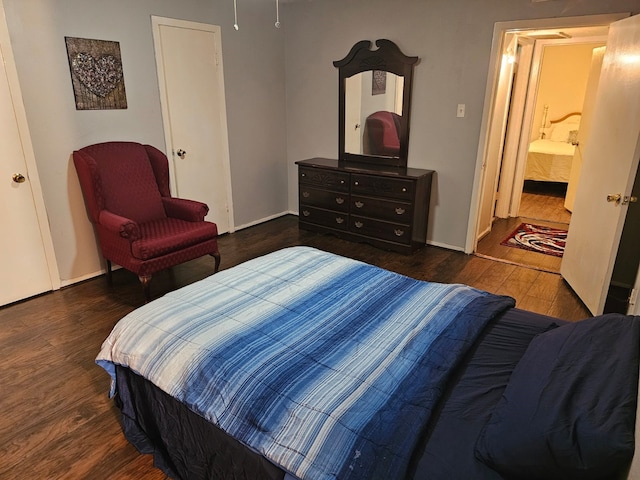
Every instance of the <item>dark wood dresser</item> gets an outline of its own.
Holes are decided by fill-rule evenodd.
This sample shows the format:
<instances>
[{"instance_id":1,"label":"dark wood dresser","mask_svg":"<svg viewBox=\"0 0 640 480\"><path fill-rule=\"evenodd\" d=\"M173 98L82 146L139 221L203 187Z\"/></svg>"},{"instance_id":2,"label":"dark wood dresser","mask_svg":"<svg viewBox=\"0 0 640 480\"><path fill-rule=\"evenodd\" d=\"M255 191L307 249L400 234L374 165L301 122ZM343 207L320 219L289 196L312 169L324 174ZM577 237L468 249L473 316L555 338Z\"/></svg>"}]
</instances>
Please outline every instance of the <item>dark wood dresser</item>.
<instances>
[{"instance_id":1,"label":"dark wood dresser","mask_svg":"<svg viewBox=\"0 0 640 480\"><path fill-rule=\"evenodd\" d=\"M353 163L323 158L314 158L297 162L299 186L299 227L322 233L330 233L349 240L366 242L381 248L407 254L424 246L426 242L430 195L433 174L432 170Z\"/></svg>"}]
</instances>

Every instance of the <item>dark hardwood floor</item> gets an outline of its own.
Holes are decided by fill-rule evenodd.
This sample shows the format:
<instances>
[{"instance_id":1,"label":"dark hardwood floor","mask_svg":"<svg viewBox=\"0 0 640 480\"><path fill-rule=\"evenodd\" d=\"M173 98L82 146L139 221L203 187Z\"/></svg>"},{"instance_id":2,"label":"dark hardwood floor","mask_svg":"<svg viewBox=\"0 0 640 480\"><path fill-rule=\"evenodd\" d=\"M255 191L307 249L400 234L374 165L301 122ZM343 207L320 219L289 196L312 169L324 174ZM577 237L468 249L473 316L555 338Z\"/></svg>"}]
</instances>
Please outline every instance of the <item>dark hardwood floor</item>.
<instances>
[{"instance_id":1,"label":"dark hardwood floor","mask_svg":"<svg viewBox=\"0 0 640 480\"><path fill-rule=\"evenodd\" d=\"M522 195L519 216L505 219L496 219L493 224L491 232L478 242L476 252L480 255L495 259L526 266L553 273L560 273L561 258L499 244L508 236L523 222L563 229L568 229L572 213L564 208L564 202L566 190L566 184L526 181Z\"/></svg>"},{"instance_id":2,"label":"dark hardwood floor","mask_svg":"<svg viewBox=\"0 0 640 480\"><path fill-rule=\"evenodd\" d=\"M124 438L119 427L117 410L108 396L109 376L93 362L101 344L117 321L142 303L142 292L136 277L123 270L114 271L114 285L109 289L103 276L8 306L0 308L0 407L0 479L164 479L164 475L153 467L151 455L140 455ZM452 283L464 283L493 292L515 296L519 307L545 313L569 320L577 320L588 316L586 309L558 275L490 260L429 246L411 256L390 253L371 247L298 230L296 216L287 216L219 238L222 268L229 268L248 259L288 246L304 244L354 258L423 280ZM156 275L151 284L151 292L154 297L212 274L214 263L211 257L204 257Z\"/></svg>"},{"instance_id":3,"label":"dark hardwood floor","mask_svg":"<svg viewBox=\"0 0 640 480\"><path fill-rule=\"evenodd\" d=\"M519 216L533 219L544 220L568 225L570 223L571 213L564 206L567 184L552 182L545 182L525 181L519 212Z\"/></svg>"}]
</instances>

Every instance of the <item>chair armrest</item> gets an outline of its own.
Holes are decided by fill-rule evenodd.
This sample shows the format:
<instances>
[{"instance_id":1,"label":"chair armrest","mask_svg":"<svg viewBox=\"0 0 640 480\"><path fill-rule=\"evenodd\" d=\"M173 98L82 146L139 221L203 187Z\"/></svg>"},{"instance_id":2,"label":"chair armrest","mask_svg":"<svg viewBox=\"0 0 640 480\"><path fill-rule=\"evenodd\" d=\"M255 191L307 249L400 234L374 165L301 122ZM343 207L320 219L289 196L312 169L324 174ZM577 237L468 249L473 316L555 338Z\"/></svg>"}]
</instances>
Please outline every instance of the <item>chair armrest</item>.
<instances>
[{"instance_id":1,"label":"chair armrest","mask_svg":"<svg viewBox=\"0 0 640 480\"><path fill-rule=\"evenodd\" d=\"M168 217L178 218L186 221L197 222L203 221L209 210L208 206L204 203L196 201L171 197L161 197L165 208L165 212Z\"/></svg>"},{"instance_id":2,"label":"chair armrest","mask_svg":"<svg viewBox=\"0 0 640 480\"><path fill-rule=\"evenodd\" d=\"M135 221L115 214L107 210L101 210L99 217L99 223L107 229L119 235L132 241L138 239L140 236L138 225Z\"/></svg>"}]
</instances>

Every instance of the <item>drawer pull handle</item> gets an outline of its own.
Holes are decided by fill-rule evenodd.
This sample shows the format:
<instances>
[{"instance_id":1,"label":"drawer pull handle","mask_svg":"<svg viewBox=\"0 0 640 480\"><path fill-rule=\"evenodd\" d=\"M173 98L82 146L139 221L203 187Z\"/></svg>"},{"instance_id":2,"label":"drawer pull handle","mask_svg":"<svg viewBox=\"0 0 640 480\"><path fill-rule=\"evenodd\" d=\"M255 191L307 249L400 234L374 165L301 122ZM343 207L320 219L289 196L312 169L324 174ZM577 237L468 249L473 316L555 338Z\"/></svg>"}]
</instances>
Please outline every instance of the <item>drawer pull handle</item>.
<instances>
[{"instance_id":1,"label":"drawer pull handle","mask_svg":"<svg viewBox=\"0 0 640 480\"><path fill-rule=\"evenodd\" d=\"M395 229L394 232L397 237L400 237L404 235L404 231L399 229Z\"/></svg>"},{"instance_id":2,"label":"drawer pull handle","mask_svg":"<svg viewBox=\"0 0 640 480\"><path fill-rule=\"evenodd\" d=\"M364 203L359 201L357 201L356 200L355 205L358 208L362 208L364 205Z\"/></svg>"},{"instance_id":3,"label":"drawer pull handle","mask_svg":"<svg viewBox=\"0 0 640 480\"><path fill-rule=\"evenodd\" d=\"M405 187L404 187L401 189L403 190L401 191L406 193L407 192L407 188Z\"/></svg>"},{"instance_id":4,"label":"drawer pull handle","mask_svg":"<svg viewBox=\"0 0 640 480\"><path fill-rule=\"evenodd\" d=\"M301 173L301 177L306 177L306 174L305 173Z\"/></svg>"},{"instance_id":5,"label":"drawer pull handle","mask_svg":"<svg viewBox=\"0 0 640 480\"><path fill-rule=\"evenodd\" d=\"M336 217L336 223L340 224L344 223L344 219L341 217Z\"/></svg>"},{"instance_id":6,"label":"drawer pull handle","mask_svg":"<svg viewBox=\"0 0 640 480\"><path fill-rule=\"evenodd\" d=\"M304 198L309 198L310 194L308 191L304 191L303 190L302 195Z\"/></svg>"},{"instance_id":7,"label":"drawer pull handle","mask_svg":"<svg viewBox=\"0 0 640 480\"><path fill-rule=\"evenodd\" d=\"M336 197L335 201L336 201L337 204L342 205L344 202L344 198L340 197Z\"/></svg>"},{"instance_id":8,"label":"drawer pull handle","mask_svg":"<svg viewBox=\"0 0 640 480\"><path fill-rule=\"evenodd\" d=\"M356 221L355 223L355 227L357 228L361 228L363 227L363 223L359 221Z\"/></svg>"},{"instance_id":9,"label":"drawer pull handle","mask_svg":"<svg viewBox=\"0 0 640 480\"><path fill-rule=\"evenodd\" d=\"M395 209L396 214L401 215L403 215L405 213L405 209L399 207Z\"/></svg>"},{"instance_id":10,"label":"drawer pull handle","mask_svg":"<svg viewBox=\"0 0 640 480\"><path fill-rule=\"evenodd\" d=\"M342 184L342 185L346 182L344 180L340 180L340 184Z\"/></svg>"},{"instance_id":11,"label":"drawer pull handle","mask_svg":"<svg viewBox=\"0 0 640 480\"><path fill-rule=\"evenodd\" d=\"M358 186L359 184L358 180L357 182L356 180L354 183L355 186Z\"/></svg>"},{"instance_id":12,"label":"drawer pull handle","mask_svg":"<svg viewBox=\"0 0 640 480\"><path fill-rule=\"evenodd\" d=\"M307 210L303 210L303 216L308 217L310 214L311 213Z\"/></svg>"}]
</instances>

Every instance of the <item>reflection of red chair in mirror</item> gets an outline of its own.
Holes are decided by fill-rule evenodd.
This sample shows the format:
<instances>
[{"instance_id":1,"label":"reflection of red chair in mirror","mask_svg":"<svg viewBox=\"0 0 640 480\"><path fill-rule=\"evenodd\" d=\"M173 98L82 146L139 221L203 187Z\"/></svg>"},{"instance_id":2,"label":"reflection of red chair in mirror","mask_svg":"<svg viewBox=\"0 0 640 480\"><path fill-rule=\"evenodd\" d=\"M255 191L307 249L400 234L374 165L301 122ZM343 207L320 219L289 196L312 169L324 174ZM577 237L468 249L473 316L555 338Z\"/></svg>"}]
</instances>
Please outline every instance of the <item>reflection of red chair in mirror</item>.
<instances>
[{"instance_id":1,"label":"reflection of red chair in mirror","mask_svg":"<svg viewBox=\"0 0 640 480\"><path fill-rule=\"evenodd\" d=\"M215 272L218 271L220 260L217 243L217 225L203 220L209 209L205 203L171 197L169 186L169 169L167 157L155 147L131 142L109 142L88 146L72 153L89 216L95 227L102 253L107 263L107 279L111 284L111 261L137 274L143 286L145 300L149 300L149 283L153 273L208 254L215 258Z\"/></svg>"},{"instance_id":2,"label":"reflection of red chair in mirror","mask_svg":"<svg viewBox=\"0 0 640 480\"><path fill-rule=\"evenodd\" d=\"M363 135L363 153L370 155L376 155L394 157L399 156L400 149L399 134L400 122L401 116L395 113L387 111L378 111L368 116L366 120Z\"/></svg>"}]
</instances>

